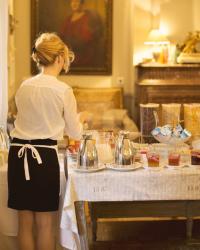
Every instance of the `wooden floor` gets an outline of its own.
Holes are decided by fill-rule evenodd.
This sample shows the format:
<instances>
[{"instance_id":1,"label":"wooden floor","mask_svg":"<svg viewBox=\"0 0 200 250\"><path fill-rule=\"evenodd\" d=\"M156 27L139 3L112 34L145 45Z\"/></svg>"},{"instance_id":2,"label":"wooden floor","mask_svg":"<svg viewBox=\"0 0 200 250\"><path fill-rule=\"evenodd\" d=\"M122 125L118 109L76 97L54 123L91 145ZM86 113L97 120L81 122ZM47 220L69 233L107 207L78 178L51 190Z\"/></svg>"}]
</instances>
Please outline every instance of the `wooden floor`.
<instances>
[{"instance_id":1,"label":"wooden floor","mask_svg":"<svg viewBox=\"0 0 200 250\"><path fill-rule=\"evenodd\" d=\"M97 246L93 249L98 250L199 250L200 248L199 246L187 246L179 244L171 246L167 245L159 244L161 245L150 245L142 246L142 247L129 243L131 244L113 244L109 246L105 245L107 244Z\"/></svg>"},{"instance_id":2,"label":"wooden floor","mask_svg":"<svg viewBox=\"0 0 200 250\"><path fill-rule=\"evenodd\" d=\"M194 237L190 242L186 241L185 236L185 221L174 221L140 222L119 222L99 223L98 227L97 236L97 242L93 244L91 248L95 250L195 250L200 249L200 220L194 222L194 228L193 233Z\"/></svg>"},{"instance_id":3,"label":"wooden floor","mask_svg":"<svg viewBox=\"0 0 200 250\"><path fill-rule=\"evenodd\" d=\"M102 222L98 224L97 238L97 242L91 246L91 250L196 250L200 250L200 220L194 222L194 229L193 231L194 239L189 242L186 241L185 236L185 221L165 221L133 222ZM16 238L12 237L6 237L11 239L4 240L0 236L0 250L18 250L16 246ZM62 250L62 248L57 245L57 250Z\"/></svg>"}]
</instances>

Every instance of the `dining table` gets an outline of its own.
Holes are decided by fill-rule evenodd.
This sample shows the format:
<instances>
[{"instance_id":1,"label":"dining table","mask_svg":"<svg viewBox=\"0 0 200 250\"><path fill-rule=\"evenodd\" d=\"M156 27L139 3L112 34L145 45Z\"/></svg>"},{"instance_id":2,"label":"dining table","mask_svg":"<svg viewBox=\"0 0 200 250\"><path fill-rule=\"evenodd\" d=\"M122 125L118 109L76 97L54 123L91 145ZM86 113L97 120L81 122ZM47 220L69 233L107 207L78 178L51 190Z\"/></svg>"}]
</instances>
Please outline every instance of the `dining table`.
<instances>
[{"instance_id":1,"label":"dining table","mask_svg":"<svg viewBox=\"0 0 200 250\"><path fill-rule=\"evenodd\" d=\"M191 238L193 217L200 216L200 167L183 166L178 169L164 167L156 169L144 168L142 165L130 170L119 169L113 164L106 164L98 170L81 171L72 163L68 162L68 174L66 183L66 175L64 171L64 162L62 157L60 157L61 175L61 188L59 218L59 226L60 244L64 247L71 250L86 250L90 249L88 238L88 224L86 218L85 207L85 203L89 203L92 220L93 238L95 241L97 225L96 220L102 217L169 217L175 218L182 217L186 219L187 236ZM7 208L7 167L5 166L0 168L0 231L7 235L17 235L17 211Z\"/></svg>"}]
</instances>

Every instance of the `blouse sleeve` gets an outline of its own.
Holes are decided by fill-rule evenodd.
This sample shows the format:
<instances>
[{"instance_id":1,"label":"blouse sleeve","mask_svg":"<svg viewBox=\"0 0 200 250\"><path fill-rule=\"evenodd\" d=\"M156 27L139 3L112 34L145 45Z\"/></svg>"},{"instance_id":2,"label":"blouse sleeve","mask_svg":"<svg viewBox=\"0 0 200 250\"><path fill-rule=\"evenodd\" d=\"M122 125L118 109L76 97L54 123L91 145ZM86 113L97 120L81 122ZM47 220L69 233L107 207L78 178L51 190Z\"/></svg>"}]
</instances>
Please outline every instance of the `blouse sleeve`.
<instances>
[{"instance_id":1,"label":"blouse sleeve","mask_svg":"<svg viewBox=\"0 0 200 250\"><path fill-rule=\"evenodd\" d=\"M65 133L71 137L72 138L78 140L81 138L83 127L79 120L79 116L77 113L77 105L75 97L73 93L72 89L69 89L65 91L64 96L64 117L66 126L65 127Z\"/></svg>"}]
</instances>

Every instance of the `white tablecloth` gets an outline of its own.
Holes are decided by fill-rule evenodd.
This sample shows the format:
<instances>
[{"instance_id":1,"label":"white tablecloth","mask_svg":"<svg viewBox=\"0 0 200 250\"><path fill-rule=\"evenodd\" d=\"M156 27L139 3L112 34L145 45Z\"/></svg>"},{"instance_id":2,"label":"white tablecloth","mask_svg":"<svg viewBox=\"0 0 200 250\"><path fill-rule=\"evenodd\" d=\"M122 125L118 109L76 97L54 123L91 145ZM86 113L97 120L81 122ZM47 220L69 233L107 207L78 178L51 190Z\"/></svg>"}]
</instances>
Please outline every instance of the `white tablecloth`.
<instances>
[{"instance_id":1,"label":"white tablecloth","mask_svg":"<svg viewBox=\"0 0 200 250\"><path fill-rule=\"evenodd\" d=\"M161 171L153 171L144 169L140 169L130 172L119 172L107 169L100 172L92 173L78 173L71 169L69 169L69 177L64 202L64 207L61 220L61 228L69 231L68 236L71 232L71 241L71 246L63 243L68 249L80 249L80 245L75 242L75 235L77 239L78 233L74 205L74 201L125 201L160 200L193 200L200 199L200 169L190 168L183 168L180 170L162 169Z\"/></svg>"},{"instance_id":2,"label":"white tablecloth","mask_svg":"<svg viewBox=\"0 0 200 250\"><path fill-rule=\"evenodd\" d=\"M126 201L149 200L193 200L200 199L200 169L184 168L180 170L174 170L164 169L160 171L152 171L141 169L130 172L119 172L111 170L104 170L100 172L86 174L76 172L72 169L69 169L69 176L66 191L63 189L66 187L62 184L61 206L63 202L63 208L61 211L60 236L61 245L69 249L76 250L80 250L80 246L77 227L74 205L74 201ZM17 220L15 212L6 208L7 196L6 169L0 167L0 228L5 234L14 235L17 233Z\"/></svg>"},{"instance_id":3,"label":"white tablecloth","mask_svg":"<svg viewBox=\"0 0 200 250\"><path fill-rule=\"evenodd\" d=\"M17 227L18 223L17 218L17 213L15 210L7 208L7 199L8 195L7 182L7 167L5 164L5 166L0 168L0 232L5 235L10 236L16 236L17 234Z\"/></svg>"}]
</instances>

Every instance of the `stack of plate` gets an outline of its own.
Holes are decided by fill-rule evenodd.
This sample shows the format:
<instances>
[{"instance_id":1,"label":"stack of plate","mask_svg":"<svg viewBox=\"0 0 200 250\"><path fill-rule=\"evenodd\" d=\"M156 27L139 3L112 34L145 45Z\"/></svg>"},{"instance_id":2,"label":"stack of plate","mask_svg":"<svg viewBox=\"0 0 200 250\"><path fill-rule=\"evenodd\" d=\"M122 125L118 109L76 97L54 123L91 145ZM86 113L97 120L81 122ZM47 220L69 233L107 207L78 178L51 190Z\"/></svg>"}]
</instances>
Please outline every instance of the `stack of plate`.
<instances>
[{"instance_id":1,"label":"stack of plate","mask_svg":"<svg viewBox=\"0 0 200 250\"><path fill-rule=\"evenodd\" d=\"M73 168L76 172L85 173L91 173L100 171L105 169L106 168L104 164L100 163L96 166L88 167L83 168L85 167L77 167L77 166Z\"/></svg>"}]
</instances>

